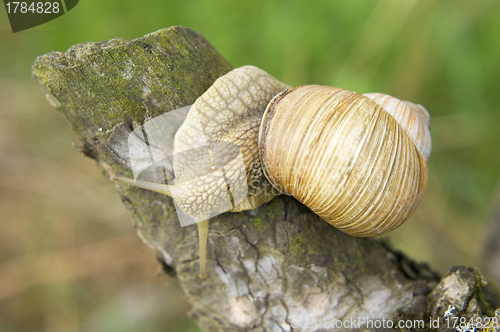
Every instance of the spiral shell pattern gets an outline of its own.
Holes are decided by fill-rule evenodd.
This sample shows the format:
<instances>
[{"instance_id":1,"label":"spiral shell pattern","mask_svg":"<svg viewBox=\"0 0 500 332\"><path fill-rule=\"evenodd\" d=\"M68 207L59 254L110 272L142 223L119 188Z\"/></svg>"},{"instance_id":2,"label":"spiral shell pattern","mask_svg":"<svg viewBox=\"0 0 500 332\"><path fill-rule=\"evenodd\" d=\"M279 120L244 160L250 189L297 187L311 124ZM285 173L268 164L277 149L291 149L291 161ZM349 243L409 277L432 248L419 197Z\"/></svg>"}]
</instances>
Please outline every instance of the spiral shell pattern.
<instances>
[{"instance_id":1,"label":"spiral shell pattern","mask_svg":"<svg viewBox=\"0 0 500 332\"><path fill-rule=\"evenodd\" d=\"M406 129L381 105L370 98L354 92L339 88L312 85L298 87L281 93L272 100L265 111L259 134L259 146L261 162L265 175L274 187L293 196L330 224L351 235L365 237L383 234L395 229L409 217L422 199L427 184L427 168L424 154L430 153L430 135L421 152L410 136L414 124ZM426 111L423 116L412 116L410 122L428 115ZM428 122L422 125L428 130Z\"/></svg>"}]
</instances>

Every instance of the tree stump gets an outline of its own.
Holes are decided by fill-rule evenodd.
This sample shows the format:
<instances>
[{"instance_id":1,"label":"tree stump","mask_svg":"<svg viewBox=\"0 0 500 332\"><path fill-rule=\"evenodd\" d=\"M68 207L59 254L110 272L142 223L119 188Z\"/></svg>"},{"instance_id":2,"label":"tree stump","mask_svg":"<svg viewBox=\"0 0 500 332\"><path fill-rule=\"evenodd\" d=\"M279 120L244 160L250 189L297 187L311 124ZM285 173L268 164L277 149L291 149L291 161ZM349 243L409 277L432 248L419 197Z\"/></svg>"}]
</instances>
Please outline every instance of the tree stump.
<instances>
[{"instance_id":1,"label":"tree stump","mask_svg":"<svg viewBox=\"0 0 500 332\"><path fill-rule=\"evenodd\" d=\"M371 330L374 324L385 323L385 330L410 330L409 326L398 328L398 321L422 320L427 330L433 329L430 319L441 319L440 331L448 328L442 324L444 317L454 317L493 314L492 309L483 296L483 279L478 271L456 266L442 280L424 264L418 264L376 239L358 238L347 235L332 227L290 196L280 196L255 210L239 213L225 213L210 220L208 247L207 279L198 279L198 246L196 225L180 227L171 197L121 184L115 184L122 200L133 216L139 237L159 255L165 266L173 271L192 307L191 314L205 331L327 331L335 327L344 330L358 328ZM115 39L103 42L77 44L64 53L52 52L37 58L32 69L33 78L45 94L48 102L63 114L82 141L84 154L94 159L105 175L102 165L109 165L115 173L132 177L127 141L128 134L147 120L169 111L191 104L220 76L231 70L232 66L198 33L185 27L170 27L134 40Z\"/></svg>"}]
</instances>

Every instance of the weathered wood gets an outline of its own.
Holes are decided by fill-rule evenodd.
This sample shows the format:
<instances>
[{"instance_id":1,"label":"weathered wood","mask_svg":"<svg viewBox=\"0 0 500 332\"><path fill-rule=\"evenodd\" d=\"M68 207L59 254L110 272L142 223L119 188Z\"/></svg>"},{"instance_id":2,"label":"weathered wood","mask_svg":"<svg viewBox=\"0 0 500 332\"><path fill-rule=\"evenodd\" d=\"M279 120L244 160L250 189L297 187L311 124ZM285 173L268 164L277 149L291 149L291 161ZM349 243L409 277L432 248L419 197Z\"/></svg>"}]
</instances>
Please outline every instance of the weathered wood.
<instances>
[{"instance_id":1,"label":"weathered wood","mask_svg":"<svg viewBox=\"0 0 500 332\"><path fill-rule=\"evenodd\" d=\"M328 330L336 320L377 319L428 319L429 313L444 316L443 303L455 305L466 311L482 314L490 308L482 299L482 286L479 274L460 267L460 278L455 278L456 285L469 285L467 296L454 297L443 291L443 282L435 289L439 277L423 264L417 264L375 239L355 238L333 228L291 197L281 196L256 210L239 213L226 213L211 219L208 247L207 279L198 279L197 234L195 225L180 228L172 201L169 197L124 185L115 185L124 203L133 215L138 234L151 248L157 251L167 266L174 270L193 309L191 314L205 331L253 331ZM110 41L75 45L63 54L54 52L38 57L32 69L34 79L46 95L48 101L66 117L82 141L86 155L111 166L114 172L131 177L127 138L132 129L157 115L190 104L218 78L233 68L199 33L183 27L173 27L155 32L135 40L114 39ZM315 326L306 329L307 323Z\"/></svg>"}]
</instances>

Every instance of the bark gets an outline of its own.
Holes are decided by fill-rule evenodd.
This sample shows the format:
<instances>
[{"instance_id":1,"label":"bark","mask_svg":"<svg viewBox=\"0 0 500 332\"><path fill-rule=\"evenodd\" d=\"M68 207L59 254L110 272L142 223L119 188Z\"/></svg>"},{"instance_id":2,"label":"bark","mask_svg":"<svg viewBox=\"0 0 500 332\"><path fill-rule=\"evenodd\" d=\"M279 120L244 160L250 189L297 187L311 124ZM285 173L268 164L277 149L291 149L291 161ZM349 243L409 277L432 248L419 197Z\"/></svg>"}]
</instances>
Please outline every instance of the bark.
<instances>
[{"instance_id":1,"label":"bark","mask_svg":"<svg viewBox=\"0 0 500 332\"><path fill-rule=\"evenodd\" d=\"M208 244L207 279L198 279L198 254L197 231L195 225L180 227L171 197L121 184L115 184L123 202L133 215L138 234L145 243L158 253L166 269L173 271L192 306L192 315L205 331L327 331L339 320L358 323L360 318L393 320L422 319L428 324L430 315L443 318L448 309L453 315L494 314L483 296L483 279L477 270L455 266L443 280L424 264L416 263L378 240L348 236L329 225L291 197L280 196L256 210L239 213L225 213L211 219ZM77 44L64 53L52 52L37 58L32 69L33 78L46 95L48 102L65 116L82 141L84 154L95 159L100 170L105 162L116 173L131 177L127 138L131 131L146 120L168 111L190 104L218 78L233 68L199 33L184 27L171 27L134 40L114 39L106 42Z\"/></svg>"}]
</instances>

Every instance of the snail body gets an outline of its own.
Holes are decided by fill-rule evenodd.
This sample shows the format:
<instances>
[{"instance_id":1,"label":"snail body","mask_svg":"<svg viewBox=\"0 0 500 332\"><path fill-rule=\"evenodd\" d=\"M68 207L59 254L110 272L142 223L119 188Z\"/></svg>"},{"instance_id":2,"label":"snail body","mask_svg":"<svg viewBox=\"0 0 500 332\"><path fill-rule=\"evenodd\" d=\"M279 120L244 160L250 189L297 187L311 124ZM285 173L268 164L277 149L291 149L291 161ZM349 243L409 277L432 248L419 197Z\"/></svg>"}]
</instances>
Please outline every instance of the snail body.
<instances>
[{"instance_id":1,"label":"snail body","mask_svg":"<svg viewBox=\"0 0 500 332\"><path fill-rule=\"evenodd\" d=\"M205 277L206 242L208 230L208 220L213 212L238 211L253 209L271 200L275 195L271 189L275 188L278 192L290 194L332 225L349 234L357 236L373 236L385 233L397 227L408 218L418 205L425 191L427 180L426 160L431 148L428 113L423 107L382 94L361 95L344 89L311 85L291 89L257 67L245 66L236 69L221 77L201 96L195 101L184 122L175 134L173 168L175 176L174 184L170 186L143 182L112 175L111 180L123 182L172 196L184 212L194 216L198 222L200 244L200 276ZM245 180L248 190L242 199L236 199ZM243 158L244 169L236 162L239 152ZM222 192L229 192L232 200L224 199Z\"/></svg>"}]
</instances>

